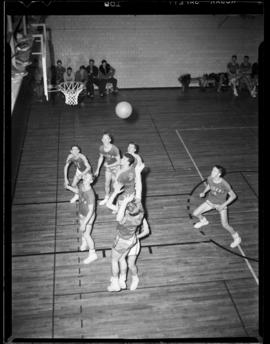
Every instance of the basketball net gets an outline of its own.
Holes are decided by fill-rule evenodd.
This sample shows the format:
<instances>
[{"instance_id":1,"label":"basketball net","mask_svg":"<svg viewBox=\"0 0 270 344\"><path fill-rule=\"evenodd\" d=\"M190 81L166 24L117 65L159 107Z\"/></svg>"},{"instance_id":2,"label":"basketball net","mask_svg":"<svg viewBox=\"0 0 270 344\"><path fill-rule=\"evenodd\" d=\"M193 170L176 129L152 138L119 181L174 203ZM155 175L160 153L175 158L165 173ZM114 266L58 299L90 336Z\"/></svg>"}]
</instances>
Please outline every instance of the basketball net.
<instances>
[{"instance_id":1,"label":"basketball net","mask_svg":"<svg viewBox=\"0 0 270 344\"><path fill-rule=\"evenodd\" d=\"M65 103L69 105L77 105L78 103L78 97L80 93L84 88L84 84L80 82L63 82L58 85L59 90L65 95Z\"/></svg>"}]
</instances>

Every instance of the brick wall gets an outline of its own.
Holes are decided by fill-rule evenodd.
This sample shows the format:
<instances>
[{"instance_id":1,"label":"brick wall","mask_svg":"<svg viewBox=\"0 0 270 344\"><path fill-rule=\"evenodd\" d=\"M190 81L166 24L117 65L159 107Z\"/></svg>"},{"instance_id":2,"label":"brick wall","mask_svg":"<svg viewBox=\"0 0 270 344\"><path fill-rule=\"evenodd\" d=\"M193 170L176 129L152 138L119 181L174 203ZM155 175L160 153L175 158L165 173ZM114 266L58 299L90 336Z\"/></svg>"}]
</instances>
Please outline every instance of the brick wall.
<instances>
[{"instance_id":1,"label":"brick wall","mask_svg":"<svg viewBox=\"0 0 270 344\"><path fill-rule=\"evenodd\" d=\"M237 15L232 16L220 15L126 15L99 15L89 16L49 16L46 20L46 24L51 30L52 41L54 48L55 59L61 59L64 66L70 66L74 69L78 69L80 65L87 65L89 58L94 58L98 66L102 59L106 59L116 70L116 76L120 88L163 87L170 87L179 86L177 79L180 74L189 73L195 77L206 73L226 71L226 65L232 54L237 54L240 63L244 55L249 55L252 63L258 59L258 46L264 40L263 29L263 16L261 15L243 18Z\"/></svg>"}]
</instances>

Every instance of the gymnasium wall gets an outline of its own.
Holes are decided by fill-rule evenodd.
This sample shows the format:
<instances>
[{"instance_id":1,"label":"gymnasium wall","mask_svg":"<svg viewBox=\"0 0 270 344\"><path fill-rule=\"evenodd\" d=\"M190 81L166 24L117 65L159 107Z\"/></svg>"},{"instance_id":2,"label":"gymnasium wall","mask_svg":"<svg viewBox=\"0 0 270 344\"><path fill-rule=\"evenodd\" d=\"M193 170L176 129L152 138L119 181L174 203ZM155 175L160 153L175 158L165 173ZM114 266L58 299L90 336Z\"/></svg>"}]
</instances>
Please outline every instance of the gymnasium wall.
<instances>
[{"instance_id":1,"label":"gymnasium wall","mask_svg":"<svg viewBox=\"0 0 270 344\"><path fill-rule=\"evenodd\" d=\"M207 73L225 71L227 63L233 54L237 54L240 63L244 55L249 55L252 63L258 59L258 47L264 38L263 31L264 27L262 15L242 17L238 15L229 16L223 15L110 15L86 16L49 16L46 20L46 24L51 30L51 37L54 49L54 58L62 60L65 67L70 66L74 69L78 69L80 65L87 65L89 58L94 58L98 67L102 59L106 59L116 70L116 77L119 83L119 88L168 87L180 86L177 80L180 74L189 73L194 77Z\"/></svg>"}]
</instances>

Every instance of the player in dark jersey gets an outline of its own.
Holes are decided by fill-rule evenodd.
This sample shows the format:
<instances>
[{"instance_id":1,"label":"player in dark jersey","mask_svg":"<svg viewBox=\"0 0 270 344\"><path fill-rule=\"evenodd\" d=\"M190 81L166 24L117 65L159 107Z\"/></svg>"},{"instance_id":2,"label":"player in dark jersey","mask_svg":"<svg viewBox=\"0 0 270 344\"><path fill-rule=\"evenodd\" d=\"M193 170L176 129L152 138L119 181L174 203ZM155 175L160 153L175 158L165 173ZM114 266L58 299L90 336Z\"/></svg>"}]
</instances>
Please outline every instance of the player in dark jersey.
<instances>
[{"instance_id":1,"label":"player in dark jersey","mask_svg":"<svg viewBox=\"0 0 270 344\"><path fill-rule=\"evenodd\" d=\"M87 159L84 154L81 153L81 150L79 146L75 145L71 147L70 154L68 155L64 169L64 177L65 181L64 185L66 189L69 184L68 175L68 170L70 165L73 164L77 167L76 172L71 185L73 188L77 186L78 183L83 177L86 174L90 171L91 173L91 167ZM78 194L75 194L73 198L69 201L72 203L76 202L79 198Z\"/></svg>"},{"instance_id":2,"label":"player in dark jersey","mask_svg":"<svg viewBox=\"0 0 270 344\"><path fill-rule=\"evenodd\" d=\"M141 157L137 152L138 152L138 145L136 143L132 142L131 141L128 145L127 152L132 155L135 159L134 163L134 167L136 167L136 165L142 165L143 163L143 161Z\"/></svg>"},{"instance_id":3,"label":"player in dark jersey","mask_svg":"<svg viewBox=\"0 0 270 344\"><path fill-rule=\"evenodd\" d=\"M144 164L134 166L135 158L130 154L126 152L121 160L121 167L117 174L113 187L114 187L114 191L110 196L108 200L106 205L109 209L113 210L113 213L116 214L123 198L127 195L134 195L135 199L141 200L142 191L141 172L144 167ZM115 205L113 203L117 196L117 201Z\"/></svg>"},{"instance_id":4,"label":"player in dark jersey","mask_svg":"<svg viewBox=\"0 0 270 344\"><path fill-rule=\"evenodd\" d=\"M93 225L95 218L95 214L96 200L95 193L91 185L93 182L93 175L87 172L82 178L82 182L79 183L78 187L67 186L67 189L77 194L79 198L79 211L80 229L82 233L82 244L79 250L83 251L89 248L89 256L84 260L84 264L88 264L92 262L97 259L97 255L95 251L94 242L91 236L91 232L93 227Z\"/></svg>"},{"instance_id":5,"label":"player in dark jersey","mask_svg":"<svg viewBox=\"0 0 270 344\"><path fill-rule=\"evenodd\" d=\"M110 191L111 184L115 179L116 174L120 167L120 151L116 146L112 144L112 136L108 133L104 133L102 137L102 141L103 145L100 146L99 150L99 154L100 154L96 171L94 176L99 177L100 169L104 160L105 160L104 167L105 165L105 198L98 203L101 205L105 205L109 199Z\"/></svg>"},{"instance_id":6,"label":"player in dark jersey","mask_svg":"<svg viewBox=\"0 0 270 344\"><path fill-rule=\"evenodd\" d=\"M134 194L127 194L124 198L119 209L116 220L117 220L117 233L115 237L112 249L112 272L111 283L106 290L111 291L119 291L126 288L127 261L126 260L128 254L132 248L136 245L137 239L136 233L140 226L143 225L143 237L149 233L149 228L147 222L144 217L144 212L140 201L134 199ZM136 290L139 281L137 273L137 269L130 265L132 268L131 272L132 274L132 281L130 287L131 290Z\"/></svg>"},{"instance_id":7,"label":"player in dark jersey","mask_svg":"<svg viewBox=\"0 0 270 344\"><path fill-rule=\"evenodd\" d=\"M199 228L208 224L208 221L202 214L215 208L220 213L222 226L231 234L234 240L231 244L231 248L235 248L237 246L241 243L241 239L239 235L228 223L227 206L235 200L237 196L232 189L228 182L225 181L222 177L224 174L224 170L220 165L215 165L212 170L210 175L207 179L207 185L204 191L199 195L202 199L208 191L209 193L207 200L203 203L197 208L193 212L193 216L198 217L199 221L194 226L195 228ZM229 195L229 198L226 197Z\"/></svg>"}]
</instances>

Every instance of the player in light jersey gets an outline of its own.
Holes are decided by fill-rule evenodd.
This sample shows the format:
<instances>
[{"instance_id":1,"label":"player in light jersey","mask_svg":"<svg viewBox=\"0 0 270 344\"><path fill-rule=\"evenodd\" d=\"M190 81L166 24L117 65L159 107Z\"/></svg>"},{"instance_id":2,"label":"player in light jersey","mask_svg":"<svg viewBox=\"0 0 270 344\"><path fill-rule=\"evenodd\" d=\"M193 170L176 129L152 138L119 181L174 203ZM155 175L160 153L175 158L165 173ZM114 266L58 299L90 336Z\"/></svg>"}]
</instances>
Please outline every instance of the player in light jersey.
<instances>
[{"instance_id":1,"label":"player in light jersey","mask_svg":"<svg viewBox=\"0 0 270 344\"><path fill-rule=\"evenodd\" d=\"M111 181L112 183L115 179L116 174L120 167L120 151L116 146L112 144L112 136L108 133L104 133L102 137L102 141L103 145L100 146L99 150L99 154L100 154L96 171L94 176L99 177L100 169L104 160L105 160L104 167L105 165L105 198L98 203L101 205L105 205L109 199L110 193Z\"/></svg>"},{"instance_id":2,"label":"player in light jersey","mask_svg":"<svg viewBox=\"0 0 270 344\"><path fill-rule=\"evenodd\" d=\"M93 175L87 172L82 178L82 183L80 182L78 186L75 187L67 186L67 188L77 194L79 198L79 211L80 229L82 233L82 244L79 250L83 251L89 248L89 256L83 260L84 264L88 264L92 262L97 259L97 255L95 251L94 242L91 236L91 232L93 227L93 225L95 218L95 214L96 200L95 193L91 185L93 182Z\"/></svg>"},{"instance_id":3,"label":"player in light jersey","mask_svg":"<svg viewBox=\"0 0 270 344\"><path fill-rule=\"evenodd\" d=\"M235 200L237 196L231 188L228 182L225 181L222 177L224 174L224 170L220 165L215 165L212 170L210 175L207 179L207 185L204 191L199 195L202 199L208 191L209 193L207 200L203 203L197 208L193 212L193 216L198 217L199 221L194 226L195 228L199 228L208 224L208 221L202 214L215 208L220 213L222 226L231 234L234 240L229 247L233 248L237 247L241 243L241 239L239 235L228 223L227 206ZM226 196L229 195L229 198Z\"/></svg>"},{"instance_id":4,"label":"player in light jersey","mask_svg":"<svg viewBox=\"0 0 270 344\"><path fill-rule=\"evenodd\" d=\"M77 167L76 172L71 185L73 188L77 186L78 182L82 179L84 175L91 171L91 167L85 155L81 153L81 150L79 146L75 145L71 147L70 154L68 155L64 169L64 177L65 181L64 185L66 189L69 184L68 175L68 170L70 165L73 164ZM78 194L76 193L72 199L69 201L72 203L76 202L79 198Z\"/></svg>"},{"instance_id":5,"label":"player in light jersey","mask_svg":"<svg viewBox=\"0 0 270 344\"><path fill-rule=\"evenodd\" d=\"M116 220L117 220L117 233L115 237L112 249L112 272L111 283L106 290L111 291L119 291L126 288L127 263L126 258L131 249L136 245L137 239L136 233L140 226L143 225L143 230L140 237L145 236L149 233L149 228L147 222L144 217L144 212L140 201L134 199L134 194L126 194L119 209ZM129 267L131 268L132 280L130 287L130 290L134 290L137 288L139 280L137 273L137 269L135 265L135 260L129 262ZM139 253L134 250L133 255Z\"/></svg>"}]
</instances>

